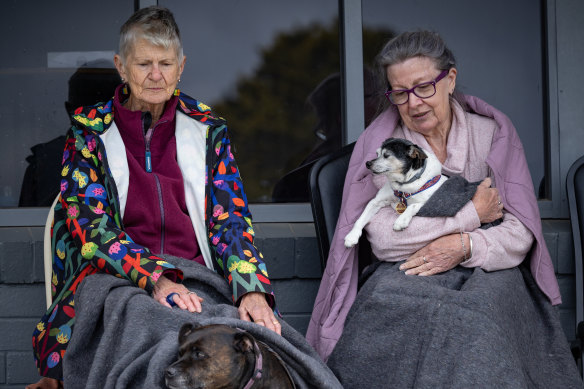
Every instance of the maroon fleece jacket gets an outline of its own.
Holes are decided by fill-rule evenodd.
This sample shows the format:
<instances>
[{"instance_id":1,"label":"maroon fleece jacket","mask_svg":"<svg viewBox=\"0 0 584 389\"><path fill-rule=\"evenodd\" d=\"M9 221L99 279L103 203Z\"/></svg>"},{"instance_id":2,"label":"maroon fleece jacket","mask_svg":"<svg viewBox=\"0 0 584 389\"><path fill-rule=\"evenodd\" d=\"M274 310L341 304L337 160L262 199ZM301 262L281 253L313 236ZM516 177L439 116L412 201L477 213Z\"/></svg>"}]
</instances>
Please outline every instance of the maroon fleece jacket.
<instances>
[{"instance_id":1,"label":"maroon fleece jacket","mask_svg":"<svg viewBox=\"0 0 584 389\"><path fill-rule=\"evenodd\" d=\"M129 97L124 95L121 86L117 88L114 100L114 120L125 145L129 170L129 186L125 211L123 217L124 229L135 242L149 248L153 253L168 254L193 260L205 264L196 239L195 232L186 206L183 179L176 157L176 142L175 133L177 96L172 96L158 122L153 124L150 112L130 111L121 104Z\"/></svg>"}]
</instances>

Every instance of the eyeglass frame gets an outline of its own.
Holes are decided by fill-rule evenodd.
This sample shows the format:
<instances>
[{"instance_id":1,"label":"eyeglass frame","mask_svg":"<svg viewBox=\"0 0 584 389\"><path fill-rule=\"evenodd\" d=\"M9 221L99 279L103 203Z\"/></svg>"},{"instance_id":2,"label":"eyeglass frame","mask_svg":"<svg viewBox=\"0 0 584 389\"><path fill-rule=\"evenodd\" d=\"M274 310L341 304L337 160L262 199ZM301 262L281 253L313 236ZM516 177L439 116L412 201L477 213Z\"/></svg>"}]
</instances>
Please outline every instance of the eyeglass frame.
<instances>
[{"instance_id":1,"label":"eyeglass frame","mask_svg":"<svg viewBox=\"0 0 584 389\"><path fill-rule=\"evenodd\" d=\"M409 89L387 90L384 94L388 101L392 104L397 106L405 104L409 101L409 97L410 93L414 93L415 96L421 99L426 99L432 97L436 94L436 84L441 80L447 76L449 72L449 68L448 70L443 70L434 80L418 84ZM434 88L434 93L429 96L423 97L416 94L415 89L421 86L425 86L426 85L432 85ZM397 92L407 92L407 99L402 103L395 103L390 99L390 95Z\"/></svg>"}]
</instances>

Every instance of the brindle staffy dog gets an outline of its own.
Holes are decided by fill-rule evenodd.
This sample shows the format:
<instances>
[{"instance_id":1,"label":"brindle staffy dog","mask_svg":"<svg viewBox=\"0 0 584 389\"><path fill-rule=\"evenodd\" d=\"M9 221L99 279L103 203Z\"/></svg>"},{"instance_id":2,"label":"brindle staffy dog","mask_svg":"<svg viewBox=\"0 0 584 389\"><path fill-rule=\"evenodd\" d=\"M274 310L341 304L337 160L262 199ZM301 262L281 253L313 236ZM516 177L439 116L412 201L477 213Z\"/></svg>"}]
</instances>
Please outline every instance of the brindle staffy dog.
<instances>
[{"instance_id":1,"label":"brindle staffy dog","mask_svg":"<svg viewBox=\"0 0 584 389\"><path fill-rule=\"evenodd\" d=\"M165 372L166 385L171 389L234 388L266 388L279 389L296 388L286 368L280 358L264 344L255 340L252 335L244 331L224 325L210 325L196 328L190 323L185 323L179 331L179 359L168 367Z\"/></svg>"}]
</instances>

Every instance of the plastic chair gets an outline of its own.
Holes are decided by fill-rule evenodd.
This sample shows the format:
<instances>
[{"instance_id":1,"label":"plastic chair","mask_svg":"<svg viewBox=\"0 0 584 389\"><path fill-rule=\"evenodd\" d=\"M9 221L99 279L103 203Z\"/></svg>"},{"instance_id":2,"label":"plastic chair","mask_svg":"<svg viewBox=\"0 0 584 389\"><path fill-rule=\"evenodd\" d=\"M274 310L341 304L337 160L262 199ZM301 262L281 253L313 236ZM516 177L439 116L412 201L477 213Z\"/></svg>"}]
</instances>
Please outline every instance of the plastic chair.
<instances>
[{"instance_id":1,"label":"plastic chair","mask_svg":"<svg viewBox=\"0 0 584 389\"><path fill-rule=\"evenodd\" d=\"M309 174L309 185L310 199L321 260L322 269L326 268L326 263L331 243L339 215L341 206L343 186L350 158L354 147L354 142L338 150L319 159L312 167Z\"/></svg>"},{"instance_id":2,"label":"plastic chair","mask_svg":"<svg viewBox=\"0 0 584 389\"><path fill-rule=\"evenodd\" d=\"M310 170L309 183L310 200L312 209L322 267L324 271L334 233L340 212L344 182L354 144L350 143L341 149L319 159ZM365 271L368 266L377 262L372 254L370 245L364 233L358 243L359 257L358 269L360 276L359 286L364 283L375 267L371 266Z\"/></svg>"},{"instance_id":3,"label":"plastic chair","mask_svg":"<svg viewBox=\"0 0 584 389\"><path fill-rule=\"evenodd\" d=\"M51 244L51 228L53 223L54 215L54 208L60 196L60 193L55 199L49 209L49 211L45 225L44 232L44 237L43 241L44 249L43 259L44 263L45 295L47 308L49 308L52 303L52 256L53 256Z\"/></svg>"},{"instance_id":4,"label":"plastic chair","mask_svg":"<svg viewBox=\"0 0 584 389\"><path fill-rule=\"evenodd\" d=\"M575 270L576 290L576 338L579 343L576 358L581 375L583 371L584 347L584 303L583 266L584 222L584 156L573 163L568 172L567 177L567 190L574 247Z\"/></svg>"}]
</instances>

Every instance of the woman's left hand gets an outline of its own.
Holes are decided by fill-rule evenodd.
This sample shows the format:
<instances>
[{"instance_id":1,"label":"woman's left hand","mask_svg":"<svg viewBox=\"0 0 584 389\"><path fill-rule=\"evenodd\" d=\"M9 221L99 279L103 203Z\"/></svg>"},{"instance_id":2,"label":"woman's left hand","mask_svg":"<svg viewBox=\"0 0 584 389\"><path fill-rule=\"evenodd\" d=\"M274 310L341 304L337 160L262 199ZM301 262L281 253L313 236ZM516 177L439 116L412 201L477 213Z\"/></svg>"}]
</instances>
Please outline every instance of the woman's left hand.
<instances>
[{"instance_id":1,"label":"woman's left hand","mask_svg":"<svg viewBox=\"0 0 584 389\"><path fill-rule=\"evenodd\" d=\"M442 236L418 251L411 256L400 266L400 270L406 270L405 274L414 275L426 276L441 273L449 270L455 267L463 261L464 257L460 234L452 234L450 235ZM467 248L468 247L468 235L465 234L464 238L467 242L465 242Z\"/></svg>"},{"instance_id":2,"label":"woman's left hand","mask_svg":"<svg viewBox=\"0 0 584 389\"><path fill-rule=\"evenodd\" d=\"M239 315L241 320L253 322L257 324L265 327L281 335L281 325L275 316L266 299L264 294L259 292L250 292L241 297L241 301L238 309Z\"/></svg>"}]
</instances>

